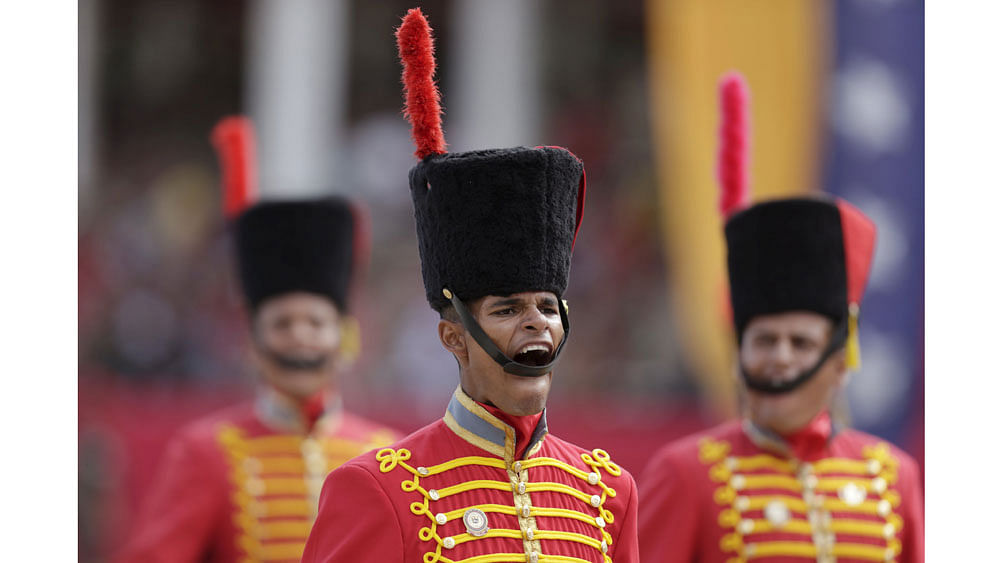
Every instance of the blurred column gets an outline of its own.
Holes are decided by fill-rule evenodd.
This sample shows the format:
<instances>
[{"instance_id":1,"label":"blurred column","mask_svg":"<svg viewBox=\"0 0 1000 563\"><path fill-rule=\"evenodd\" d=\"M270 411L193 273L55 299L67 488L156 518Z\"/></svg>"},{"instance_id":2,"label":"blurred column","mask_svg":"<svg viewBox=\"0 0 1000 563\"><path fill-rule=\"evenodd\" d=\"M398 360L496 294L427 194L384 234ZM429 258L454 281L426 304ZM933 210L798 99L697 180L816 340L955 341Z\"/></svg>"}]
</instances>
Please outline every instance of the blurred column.
<instances>
[{"instance_id":1,"label":"blurred column","mask_svg":"<svg viewBox=\"0 0 1000 563\"><path fill-rule=\"evenodd\" d=\"M79 0L78 7L78 202L80 214L86 215L91 201L97 166L98 147L99 137L97 133L98 107L97 98L98 77L97 36L98 38L99 0Z\"/></svg>"},{"instance_id":2,"label":"blurred column","mask_svg":"<svg viewBox=\"0 0 1000 563\"><path fill-rule=\"evenodd\" d=\"M255 122L259 147L258 153L261 194L266 198L306 196L345 190L349 182L338 182L339 162L339 143L343 126L346 102L348 15L347 2L343 0L251 0L249 7L247 44L248 66L247 90L248 112Z\"/></svg>"},{"instance_id":3,"label":"blurred column","mask_svg":"<svg viewBox=\"0 0 1000 563\"><path fill-rule=\"evenodd\" d=\"M444 68L444 76L451 76L442 97L445 110L445 131L450 151L540 144L543 140L539 136L539 68L540 56L537 50L539 25L539 3L531 0L511 0L500 2L485 0L460 0L455 2L449 29L450 47L448 68ZM432 20L431 25L441 29L445 26Z\"/></svg>"}]
</instances>

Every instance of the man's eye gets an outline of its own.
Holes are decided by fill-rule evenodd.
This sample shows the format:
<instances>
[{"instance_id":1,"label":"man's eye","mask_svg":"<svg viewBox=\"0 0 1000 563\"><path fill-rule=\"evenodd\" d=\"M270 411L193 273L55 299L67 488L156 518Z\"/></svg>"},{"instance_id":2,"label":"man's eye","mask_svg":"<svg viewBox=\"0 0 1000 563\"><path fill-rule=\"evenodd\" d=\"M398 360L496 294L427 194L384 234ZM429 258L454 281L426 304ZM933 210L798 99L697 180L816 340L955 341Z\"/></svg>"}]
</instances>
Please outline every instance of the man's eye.
<instances>
[{"instance_id":1,"label":"man's eye","mask_svg":"<svg viewBox=\"0 0 1000 563\"><path fill-rule=\"evenodd\" d=\"M511 307L504 307L506 308L496 310L492 313L495 315L509 315L514 313L514 309Z\"/></svg>"},{"instance_id":2,"label":"man's eye","mask_svg":"<svg viewBox=\"0 0 1000 563\"><path fill-rule=\"evenodd\" d=\"M550 307L542 307L541 310L544 314L549 315L557 315L558 313L557 309L553 307L549 306Z\"/></svg>"}]
</instances>

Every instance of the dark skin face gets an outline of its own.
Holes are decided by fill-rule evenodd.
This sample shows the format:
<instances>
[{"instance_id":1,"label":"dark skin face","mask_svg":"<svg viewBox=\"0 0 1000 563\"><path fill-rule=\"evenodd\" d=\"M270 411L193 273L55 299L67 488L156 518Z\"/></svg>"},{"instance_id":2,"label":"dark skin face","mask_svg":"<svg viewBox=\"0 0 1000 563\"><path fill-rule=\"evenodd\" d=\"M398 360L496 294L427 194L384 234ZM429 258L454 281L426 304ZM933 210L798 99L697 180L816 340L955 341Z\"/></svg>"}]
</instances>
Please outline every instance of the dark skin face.
<instances>
[{"instance_id":1,"label":"dark skin face","mask_svg":"<svg viewBox=\"0 0 1000 563\"><path fill-rule=\"evenodd\" d=\"M787 381L812 368L825 351L833 331L833 323L825 316L804 310L768 315L761 315L752 319L744 330L739 355L740 363L752 379ZM821 412L830 407L837 393L846 383L845 352L841 349L830 356L808 382L788 393L771 395L746 390L748 414L755 424L781 434L789 434L802 428Z\"/></svg>"},{"instance_id":2,"label":"dark skin face","mask_svg":"<svg viewBox=\"0 0 1000 563\"><path fill-rule=\"evenodd\" d=\"M254 359L265 381L282 395L296 402L302 403L333 383L339 367L339 349L341 342L341 318L334 303L322 296L303 292L294 292L270 298L258 307L253 320Z\"/></svg>"},{"instance_id":3,"label":"dark skin face","mask_svg":"<svg viewBox=\"0 0 1000 563\"><path fill-rule=\"evenodd\" d=\"M488 296L467 304L469 311L498 348L515 361L537 365L547 364L564 335L555 294L548 292L524 292L506 296ZM444 347L456 357L460 366L460 379L463 390L476 401L496 407L509 414L517 416L538 414L544 409L551 384L552 372L538 377L526 377L509 374L486 353L459 322L442 319L438 326L439 337Z\"/></svg>"}]
</instances>

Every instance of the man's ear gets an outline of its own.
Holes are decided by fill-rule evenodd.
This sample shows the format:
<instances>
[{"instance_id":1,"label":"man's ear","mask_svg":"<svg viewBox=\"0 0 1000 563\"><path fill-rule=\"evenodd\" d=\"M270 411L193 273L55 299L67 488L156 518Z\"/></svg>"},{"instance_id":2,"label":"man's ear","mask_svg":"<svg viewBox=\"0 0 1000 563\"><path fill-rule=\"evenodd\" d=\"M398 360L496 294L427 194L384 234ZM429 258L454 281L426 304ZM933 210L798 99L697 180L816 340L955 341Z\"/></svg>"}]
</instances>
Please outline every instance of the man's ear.
<instances>
[{"instance_id":1,"label":"man's ear","mask_svg":"<svg viewBox=\"0 0 1000 563\"><path fill-rule=\"evenodd\" d=\"M845 350L841 349L834 354L831 359L833 366L837 373L837 377L836 381L838 388L845 388L850 380L850 373L847 367Z\"/></svg>"},{"instance_id":2,"label":"man's ear","mask_svg":"<svg viewBox=\"0 0 1000 563\"><path fill-rule=\"evenodd\" d=\"M440 319L438 325L438 329L439 339L444 348L456 356L460 363L468 363L468 350L466 346L465 333L464 327L459 323L444 319Z\"/></svg>"}]
</instances>

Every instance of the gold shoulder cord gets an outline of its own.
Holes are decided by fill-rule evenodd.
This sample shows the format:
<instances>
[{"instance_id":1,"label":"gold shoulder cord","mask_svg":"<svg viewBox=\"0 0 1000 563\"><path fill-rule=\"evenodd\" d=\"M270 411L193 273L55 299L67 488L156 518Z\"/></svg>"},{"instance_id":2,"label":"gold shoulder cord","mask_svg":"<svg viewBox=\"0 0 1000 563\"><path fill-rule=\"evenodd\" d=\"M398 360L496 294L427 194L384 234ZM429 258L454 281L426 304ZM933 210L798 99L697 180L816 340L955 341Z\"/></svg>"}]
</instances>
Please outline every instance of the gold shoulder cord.
<instances>
[{"instance_id":1,"label":"gold shoulder cord","mask_svg":"<svg viewBox=\"0 0 1000 563\"><path fill-rule=\"evenodd\" d=\"M421 541L432 542L434 549L423 554L423 563L481 563L511 561L586 562L574 557L541 554L540 540L561 540L581 543L600 551L606 563L613 563L608 553L612 538L605 528L614 522L614 514L605 507L606 499L616 497L616 491L603 482L602 472L619 477L622 471L603 449L581 454L581 460L593 470L589 473L560 460L544 457L515 462L509 468L503 459L478 456L461 457L430 467L416 466L407 463L413 454L407 449L383 448L376 455L381 473L389 473L398 467L410 474L411 478L402 480L400 486L403 491L417 493L420 499L410 504L410 511L415 515L427 518L429 525L419 529L418 536ZM486 513L500 513L518 517L522 530L490 529L480 536L463 533L442 538L438 533L438 527L454 520L462 520L466 508L434 514L430 503L452 495L479 489L514 491L514 504L482 504L473 506ZM427 489L420 485L421 478L440 474L464 466L481 466L507 470L510 482L494 480L472 480L440 489ZM524 540L525 552L484 555L458 560L451 559L442 554L442 550L449 550L463 543L491 537L500 537ZM559 493L574 497L596 510L596 515L569 509L531 506L530 493L543 491ZM570 518L583 522L599 530L602 540L577 533L536 529L534 516ZM590 494L570 485L554 482L527 483L528 469L545 466L560 469L582 483L598 489L601 494Z\"/></svg>"},{"instance_id":2,"label":"gold shoulder cord","mask_svg":"<svg viewBox=\"0 0 1000 563\"><path fill-rule=\"evenodd\" d=\"M898 463L885 443L863 447L863 459L829 458L807 463L761 454L746 457L730 456L730 443L706 437L699 442L699 460L707 465L710 479L719 484L713 495L715 502L725 507L718 516L718 524L725 530L731 530L720 539L721 551L734 553L727 563L742 563L748 559L775 556L793 556L813 558L820 562L833 561L840 556L875 561L894 561L901 553L901 545L896 536L903 525L902 518L893 511L900 505L900 494L892 487L898 479ZM810 541L747 542L748 535L778 531L804 534ZM838 533L885 539L885 546L835 541ZM847 517L832 519L834 511L881 517L882 522ZM746 518L743 513L762 510L765 515L760 519ZM776 494L755 492L763 489L787 491ZM793 512L806 514L807 519L795 518ZM879 496L870 500L869 491Z\"/></svg>"}]
</instances>

